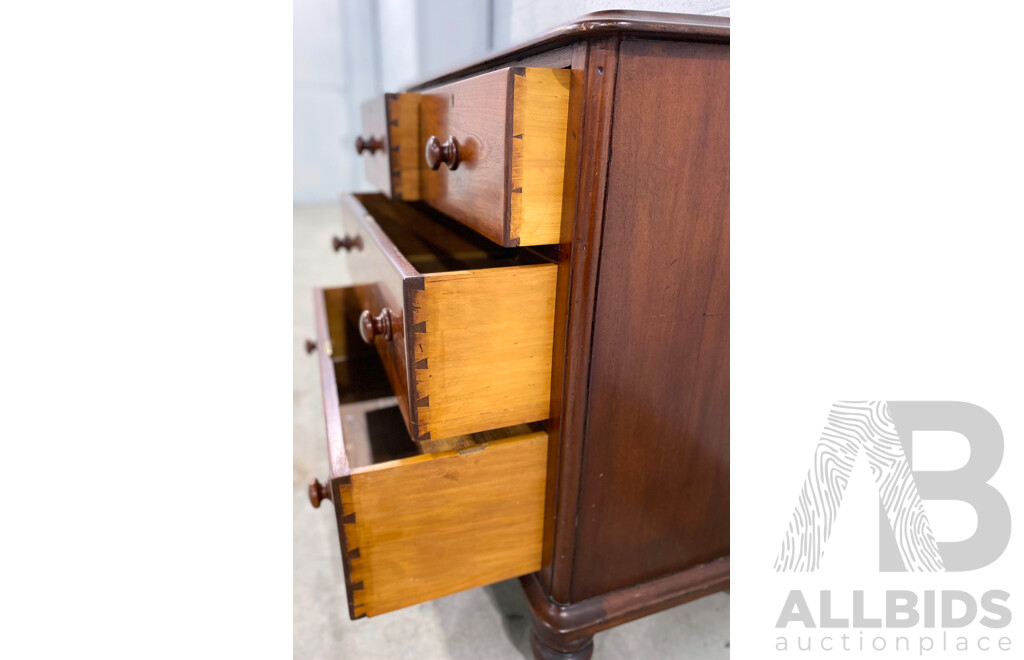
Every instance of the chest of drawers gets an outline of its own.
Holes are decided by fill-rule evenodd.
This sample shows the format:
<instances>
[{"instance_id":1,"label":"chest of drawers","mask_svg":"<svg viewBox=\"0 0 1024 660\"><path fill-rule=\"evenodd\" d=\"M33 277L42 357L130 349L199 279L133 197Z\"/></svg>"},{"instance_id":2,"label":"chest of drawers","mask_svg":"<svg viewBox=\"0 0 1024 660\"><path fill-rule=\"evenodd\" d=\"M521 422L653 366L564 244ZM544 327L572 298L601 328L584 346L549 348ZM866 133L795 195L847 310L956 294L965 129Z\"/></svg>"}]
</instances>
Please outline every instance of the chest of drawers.
<instances>
[{"instance_id":1,"label":"chest of drawers","mask_svg":"<svg viewBox=\"0 0 1024 660\"><path fill-rule=\"evenodd\" d=\"M533 610L533 646L536 657L589 657L595 632L727 587L729 572L729 19L600 11L515 49L365 104L359 149L376 192L350 196L333 246L347 255L357 286L316 291L318 347L328 434L330 479L309 486L314 506L329 498L336 514L351 617L369 616L519 575Z\"/></svg>"}]
</instances>

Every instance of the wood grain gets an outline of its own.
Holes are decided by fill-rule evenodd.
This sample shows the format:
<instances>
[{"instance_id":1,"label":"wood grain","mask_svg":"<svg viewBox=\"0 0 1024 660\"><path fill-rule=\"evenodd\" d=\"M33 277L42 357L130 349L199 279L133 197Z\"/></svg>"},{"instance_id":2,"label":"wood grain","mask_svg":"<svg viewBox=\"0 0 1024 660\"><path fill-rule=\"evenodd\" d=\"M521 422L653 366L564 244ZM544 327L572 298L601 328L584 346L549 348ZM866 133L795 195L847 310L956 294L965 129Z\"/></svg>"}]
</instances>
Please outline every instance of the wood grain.
<instances>
[{"instance_id":1,"label":"wood grain","mask_svg":"<svg viewBox=\"0 0 1024 660\"><path fill-rule=\"evenodd\" d=\"M590 647L595 633L680 604L694 600L729 587L730 559L725 557L650 581L570 604L560 604L552 601L548 596L537 573L519 578L530 606L533 620L532 636L535 652L538 646L551 651L553 657Z\"/></svg>"},{"instance_id":2,"label":"wood grain","mask_svg":"<svg viewBox=\"0 0 1024 660\"><path fill-rule=\"evenodd\" d=\"M338 257L346 259L355 284L354 290L358 301L357 315L365 309L376 315L386 308L393 312L393 336L390 342L380 337L374 341L374 347L379 354L390 382L404 415L408 418L410 405L406 363L403 284L406 277L418 277L418 272L377 223L372 218L360 200L349 194L343 198L342 223L346 233L363 237L363 248ZM381 195L373 195L370 199L385 201ZM363 341L356 335L356 341Z\"/></svg>"},{"instance_id":3,"label":"wood grain","mask_svg":"<svg viewBox=\"0 0 1024 660\"><path fill-rule=\"evenodd\" d=\"M432 205L499 244L506 246L554 244L558 240L565 159L566 131L569 96L569 71L560 69L516 68L495 71L462 81L424 91L421 100L421 138L424 142L432 135L442 142L453 136L458 144L459 164L454 171L442 165L438 170L422 169L423 199Z\"/></svg>"},{"instance_id":4,"label":"wood grain","mask_svg":"<svg viewBox=\"0 0 1024 660\"><path fill-rule=\"evenodd\" d=\"M587 14L554 28L542 35L461 67L412 84L410 90L422 89L497 68L515 65L540 66L558 68L565 65L562 54L566 45L585 44L589 41L612 38L617 40L624 36L717 43L730 43L730 18L724 17L627 10L605 10Z\"/></svg>"},{"instance_id":5,"label":"wood grain","mask_svg":"<svg viewBox=\"0 0 1024 660\"><path fill-rule=\"evenodd\" d=\"M373 616L463 590L530 573L540 567L547 434L541 431L515 438L493 442L474 449L413 457L353 470L347 481L339 484L338 501L346 545L343 549L350 566L351 617Z\"/></svg>"},{"instance_id":6,"label":"wood grain","mask_svg":"<svg viewBox=\"0 0 1024 660\"><path fill-rule=\"evenodd\" d=\"M420 105L420 95L414 93L386 94L391 178L391 198L408 201L421 199L421 185L423 168L422 147L426 138L421 139L419 115Z\"/></svg>"},{"instance_id":7,"label":"wood grain","mask_svg":"<svg viewBox=\"0 0 1024 660\"><path fill-rule=\"evenodd\" d=\"M422 140L435 136L442 142L454 135L458 145L459 162L458 169L450 170L443 165L437 170L423 169L423 198L432 205L499 244L504 244L503 230L508 191L505 172L505 154L507 130L506 113L509 101L510 72L507 68L423 92L421 104Z\"/></svg>"},{"instance_id":8,"label":"wood grain","mask_svg":"<svg viewBox=\"0 0 1024 660\"><path fill-rule=\"evenodd\" d=\"M396 399L378 395L372 386L360 391L365 395L340 406L335 369L353 359L363 362L366 351L343 340L354 333L355 320L349 311L355 300L352 288L317 290L314 298L318 345L334 342L338 347L351 346L354 354L319 351L330 469L330 496L336 517L351 618L377 614L537 570L540 566L547 435L539 425L524 425L460 437L449 441L459 449L410 457L416 446L405 435L406 448L371 440L366 414L395 404ZM383 435L392 438L395 429L389 424ZM418 449L439 449L440 443Z\"/></svg>"},{"instance_id":9,"label":"wood grain","mask_svg":"<svg viewBox=\"0 0 1024 660\"><path fill-rule=\"evenodd\" d=\"M393 340L374 340L413 438L420 442L442 440L454 436L541 420L548 417L556 267L533 250L506 250L431 209L386 200L382 195L359 195L346 197L345 232L364 236L364 247L347 255L361 305L375 316L386 306L392 311Z\"/></svg>"},{"instance_id":10,"label":"wood grain","mask_svg":"<svg viewBox=\"0 0 1024 660\"><path fill-rule=\"evenodd\" d=\"M366 179L389 198L411 201L421 198L422 142L419 135L420 127L419 115L420 95L415 93L403 93L376 96L361 104L361 136L365 139L381 139L384 147L372 154L365 152L360 156L363 160Z\"/></svg>"},{"instance_id":11,"label":"wood grain","mask_svg":"<svg viewBox=\"0 0 1024 660\"><path fill-rule=\"evenodd\" d=\"M554 360L552 372L551 432L552 442L549 446L549 476L545 562L542 580L552 597L559 602L570 602L573 564L575 556L576 527L587 416L587 391L590 368L591 347L604 213L605 188L611 145L612 118L619 42L615 38L577 44L573 54L569 144L563 199L564 214L572 220L563 223L560 243Z\"/></svg>"},{"instance_id":12,"label":"wood grain","mask_svg":"<svg viewBox=\"0 0 1024 660\"><path fill-rule=\"evenodd\" d=\"M520 245L539 245L558 243L561 225L563 182L565 169L568 110L571 72L567 69L515 68L513 72L514 93L510 182L511 198L509 237L511 241Z\"/></svg>"},{"instance_id":13,"label":"wood grain","mask_svg":"<svg viewBox=\"0 0 1024 660\"><path fill-rule=\"evenodd\" d=\"M407 312L410 316L411 382L415 391L413 424L416 438L439 438L545 419L548 415L550 395L550 376L554 318L554 301L557 270L555 263L424 275L421 290L407 282Z\"/></svg>"},{"instance_id":14,"label":"wood grain","mask_svg":"<svg viewBox=\"0 0 1024 660\"><path fill-rule=\"evenodd\" d=\"M620 47L608 175L590 367L587 416L570 602L577 602L729 555L729 48L723 45L624 40Z\"/></svg>"}]
</instances>

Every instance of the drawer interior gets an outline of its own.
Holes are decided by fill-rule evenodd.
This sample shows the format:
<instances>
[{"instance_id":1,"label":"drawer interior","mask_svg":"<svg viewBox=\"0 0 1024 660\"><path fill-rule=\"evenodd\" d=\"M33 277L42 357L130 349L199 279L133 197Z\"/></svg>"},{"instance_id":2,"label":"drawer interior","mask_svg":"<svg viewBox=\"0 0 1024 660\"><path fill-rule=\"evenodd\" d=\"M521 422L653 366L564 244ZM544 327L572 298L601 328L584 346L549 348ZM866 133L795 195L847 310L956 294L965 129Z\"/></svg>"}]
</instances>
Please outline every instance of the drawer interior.
<instances>
[{"instance_id":1,"label":"drawer interior","mask_svg":"<svg viewBox=\"0 0 1024 660\"><path fill-rule=\"evenodd\" d=\"M446 451L472 451L483 447L492 442L543 431L543 424L537 422L436 440L423 440L416 442L412 441L395 397L378 398L340 405L339 410L350 469L356 470L384 462L398 460L422 454L434 454Z\"/></svg>"},{"instance_id":2,"label":"drawer interior","mask_svg":"<svg viewBox=\"0 0 1024 660\"><path fill-rule=\"evenodd\" d=\"M541 246L529 248L504 248L424 203L402 204L393 202L379 194L355 194L354 196L373 218L395 246L419 273L426 274L454 271L484 269L557 262L557 246Z\"/></svg>"}]
</instances>

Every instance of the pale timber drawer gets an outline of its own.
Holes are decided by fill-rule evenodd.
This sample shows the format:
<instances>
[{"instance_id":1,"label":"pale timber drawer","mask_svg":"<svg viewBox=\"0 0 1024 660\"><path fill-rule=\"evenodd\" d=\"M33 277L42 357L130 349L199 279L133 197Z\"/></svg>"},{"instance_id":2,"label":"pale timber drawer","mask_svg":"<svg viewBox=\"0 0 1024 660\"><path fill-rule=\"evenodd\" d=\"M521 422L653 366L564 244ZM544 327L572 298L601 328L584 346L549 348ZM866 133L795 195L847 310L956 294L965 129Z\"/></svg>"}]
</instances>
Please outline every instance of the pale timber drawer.
<instances>
[{"instance_id":1,"label":"pale timber drawer","mask_svg":"<svg viewBox=\"0 0 1024 660\"><path fill-rule=\"evenodd\" d=\"M366 179L389 198L401 200L420 200L421 172L424 168L423 150L424 143L419 136L419 98L417 94L387 94L375 97L363 103L361 107L361 132L355 143L356 152L362 157Z\"/></svg>"},{"instance_id":2,"label":"pale timber drawer","mask_svg":"<svg viewBox=\"0 0 1024 660\"><path fill-rule=\"evenodd\" d=\"M360 329L365 340L377 348L411 434L417 443L548 419L557 267L551 255L529 248L503 249L428 207L391 201L378 194L348 196L343 205L344 238L336 237L335 244L346 247L356 294L362 308Z\"/></svg>"},{"instance_id":3,"label":"pale timber drawer","mask_svg":"<svg viewBox=\"0 0 1024 660\"><path fill-rule=\"evenodd\" d=\"M310 485L309 498L315 507L328 498L335 508L351 619L372 616L472 588L540 570L548 434L538 425L524 425L417 446L408 435L393 397L379 389L385 374L379 356L359 345L357 325L360 306L354 287L315 291L317 339L327 433L330 480L324 485L315 479Z\"/></svg>"},{"instance_id":4,"label":"pale timber drawer","mask_svg":"<svg viewBox=\"0 0 1024 660\"><path fill-rule=\"evenodd\" d=\"M503 246L556 244L559 240L565 160L570 78L569 69L517 68L498 70L420 92L420 137L423 141L427 168L422 173L422 199Z\"/></svg>"}]
</instances>

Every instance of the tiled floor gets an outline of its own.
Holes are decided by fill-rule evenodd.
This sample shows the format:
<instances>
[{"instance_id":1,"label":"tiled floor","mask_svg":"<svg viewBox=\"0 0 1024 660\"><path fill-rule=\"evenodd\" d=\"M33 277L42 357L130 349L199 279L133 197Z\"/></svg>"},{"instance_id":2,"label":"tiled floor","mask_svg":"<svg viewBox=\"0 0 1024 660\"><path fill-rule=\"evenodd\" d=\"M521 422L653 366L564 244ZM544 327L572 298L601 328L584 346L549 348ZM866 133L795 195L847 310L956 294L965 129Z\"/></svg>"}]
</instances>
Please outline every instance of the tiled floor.
<instances>
[{"instance_id":1,"label":"tiled floor","mask_svg":"<svg viewBox=\"0 0 1024 660\"><path fill-rule=\"evenodd\" d=\"M293 657L304 660L333 659L385 660L412 658L427 660L529 660L528 605L516 580L468 591L370 619L349 621L336 525L330 509L310 507L305 488L311 476L326 477L326 448L316 363L302 348L304 338L314 337L312 287L349 284L350 280L343 255L333 253L329 240L337 228L340 209L333 206L297 208L294 214L294 422L293 505L294 516ZM727 658L729 653L729 595L721 593L613 629L596 636L595 659Z\"/></svg>"}]
</instances>

